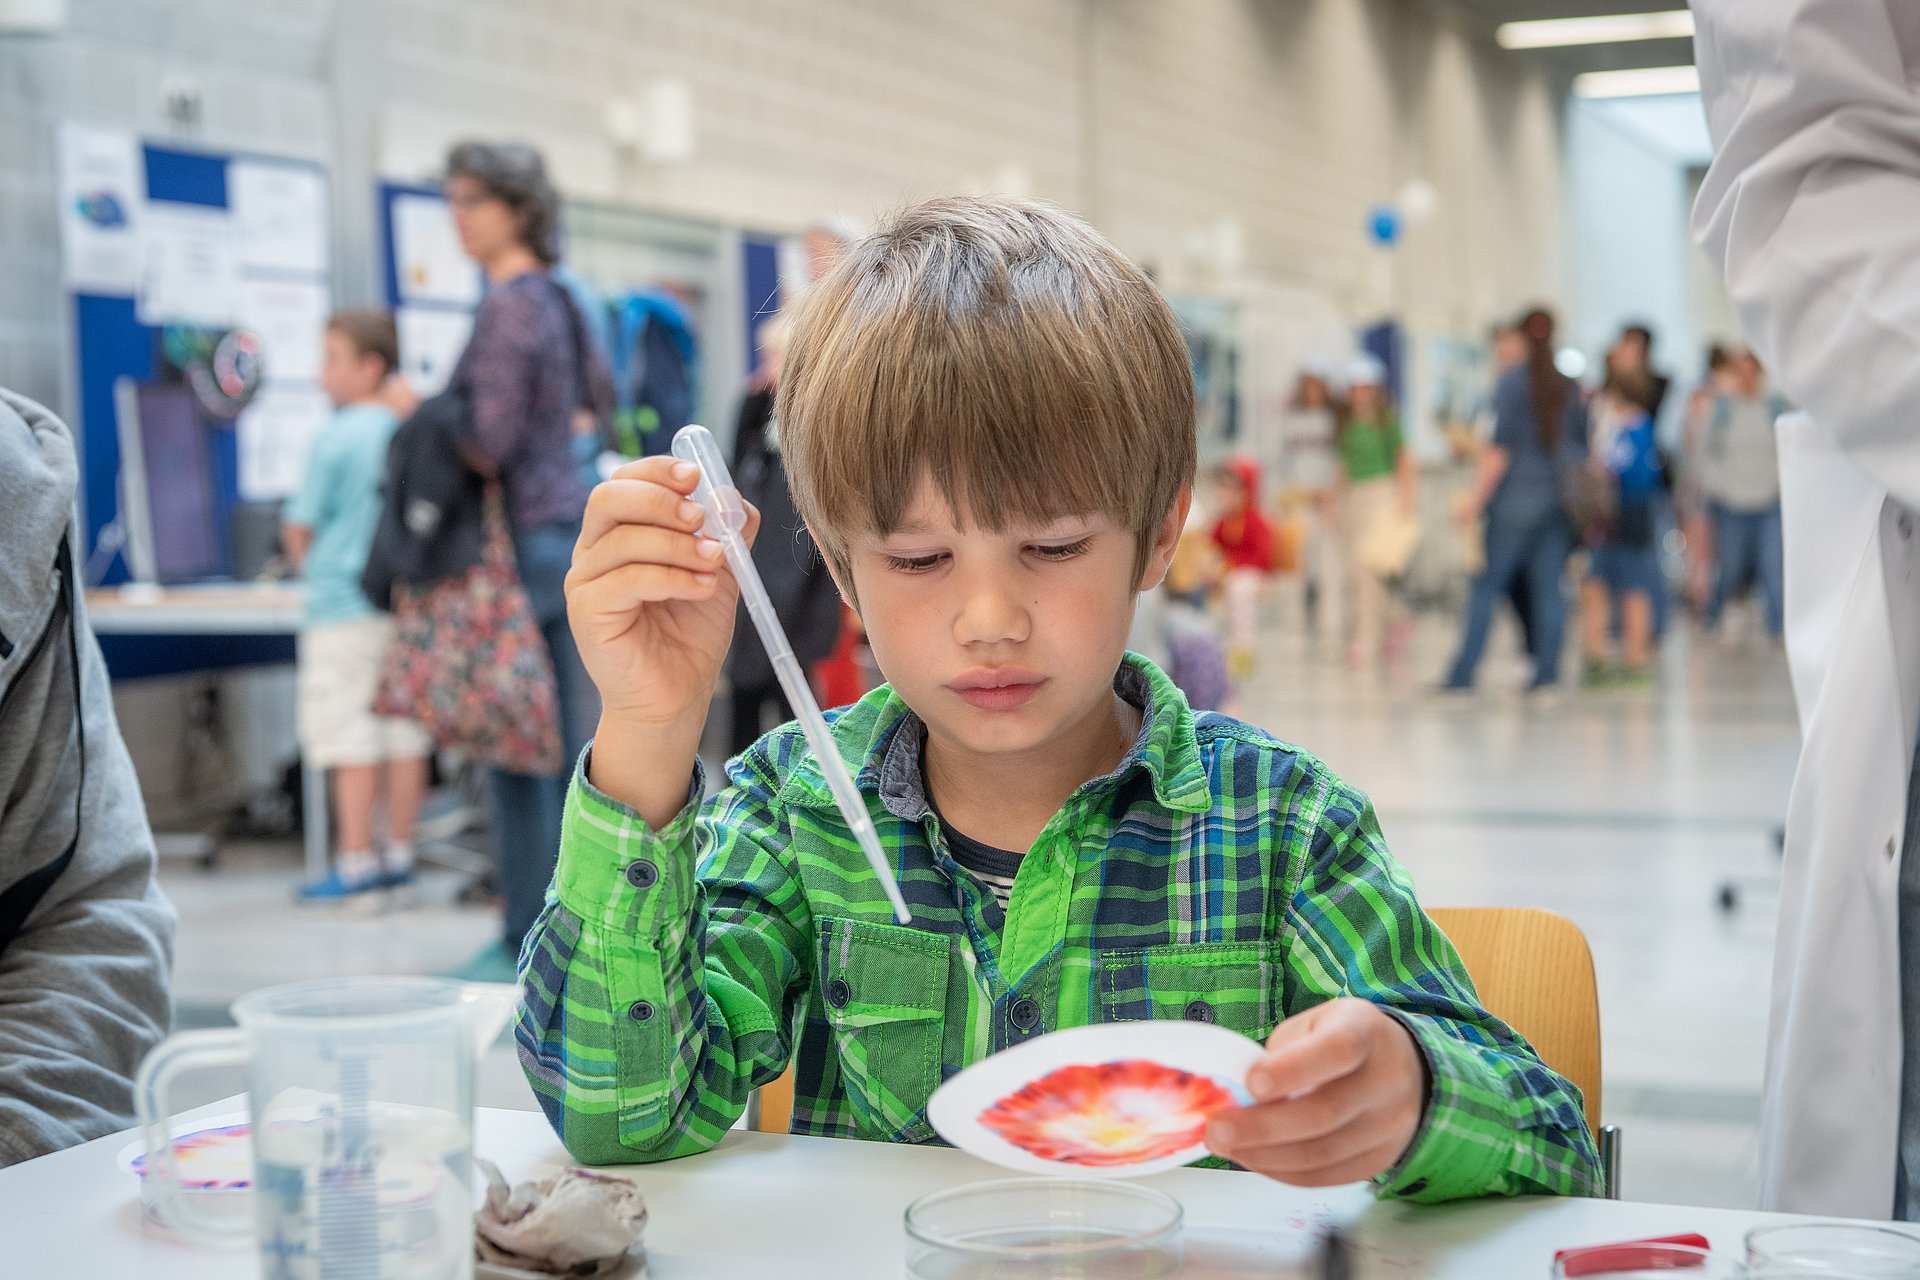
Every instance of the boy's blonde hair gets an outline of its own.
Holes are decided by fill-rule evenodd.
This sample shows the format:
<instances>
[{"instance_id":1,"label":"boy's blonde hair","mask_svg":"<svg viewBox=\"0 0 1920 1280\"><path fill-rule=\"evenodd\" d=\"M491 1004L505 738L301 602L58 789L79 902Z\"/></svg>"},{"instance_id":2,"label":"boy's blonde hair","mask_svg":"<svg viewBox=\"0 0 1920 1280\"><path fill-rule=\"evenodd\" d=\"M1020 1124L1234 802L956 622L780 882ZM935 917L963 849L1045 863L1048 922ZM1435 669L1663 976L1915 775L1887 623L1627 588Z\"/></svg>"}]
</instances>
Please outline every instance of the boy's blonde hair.
<instances>
[{"instance_id":1,"label":"boy's blonde hair","mask_svg":"<svg viewBox=\"0 0 1920 1280\"><path fill-rule=\"evenodd\" d=\"M1086 223L1040 201L948 196L908 207L854 247L804 298L794 316L778 397L781 448L797 507L847 590L850 541L861 534L887 535L898 527L921 475L929 476L951 509L988 530L1099 512L1134 533L1137 571L1145 566L1155 535L1196 470L1194 398L1188 353L1172 310L1146 275Z\"/></svg>"}]
</instances>

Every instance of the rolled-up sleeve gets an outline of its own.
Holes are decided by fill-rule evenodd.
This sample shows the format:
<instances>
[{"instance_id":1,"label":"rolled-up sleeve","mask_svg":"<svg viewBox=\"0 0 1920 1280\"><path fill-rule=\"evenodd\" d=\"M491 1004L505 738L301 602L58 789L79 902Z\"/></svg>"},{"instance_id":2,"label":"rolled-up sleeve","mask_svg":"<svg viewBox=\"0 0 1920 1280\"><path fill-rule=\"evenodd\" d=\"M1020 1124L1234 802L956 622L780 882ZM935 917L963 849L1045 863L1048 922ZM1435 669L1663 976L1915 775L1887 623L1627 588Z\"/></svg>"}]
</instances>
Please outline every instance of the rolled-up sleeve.
<instances>
[{"instance_id":1,"label":"rolled-up sleeve","mask_svg":"<svg viewBox=\"0 0 1920 1280\"><path fill-rule=\"evenodd\" d=\"M778 1077L792 1057L792 1011L810 983L808 911L772 801L771 779L753 774L751 762L737 762L737 782L701 805L697 771L684 808L660 830L591 786L584 756L570 792L553 892L520 957L523 1006L516 1036L523 1065L543 1109L568 1150L587 1163L652 1162L712 1148L740 1115L752 1091Z\"/></svg>"},{"instance_id":2,"label":"rolled-up sleeve","mask_svg":"<svg viewBox=\"0 0 1920 1280\"><path fill-rule=\"evenodd\" d=\"M1409 1030L1423 1058L1431 1085L1421 1125L1399 1163L1374 1180L1380 1196L1428 1202L1492 1195L1594 1195L1600 1191L1600 1169L1578 1088L1544 1064L1525 1041L1481 1005L1463 964L1448 939L1419 906L1405 870L1388 855L1371 805L1357 792L1340 788L1328 803L1310 843L1296 853L1288 923L1293 938L1287 952L1286 1014L1346 995L1372 1001Z\"/></svg>"}]
</instances>

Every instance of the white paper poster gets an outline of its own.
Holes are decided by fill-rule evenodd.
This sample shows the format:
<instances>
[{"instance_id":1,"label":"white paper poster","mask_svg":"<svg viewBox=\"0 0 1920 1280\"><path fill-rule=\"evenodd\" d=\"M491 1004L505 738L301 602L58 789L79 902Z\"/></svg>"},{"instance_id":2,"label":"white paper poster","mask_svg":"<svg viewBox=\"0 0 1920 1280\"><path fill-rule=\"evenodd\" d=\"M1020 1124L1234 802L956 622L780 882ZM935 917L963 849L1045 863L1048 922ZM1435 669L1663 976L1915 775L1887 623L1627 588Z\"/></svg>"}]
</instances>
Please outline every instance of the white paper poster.
<instances>
[{"instance_id":1,"label":"white paper poster","mask_svg":"<svg viewBox=\"0 0 1920 1280\"><path fill-rule=\"evenodd\" d=\"M315 382L320 378L325 327L329 313L330 295L324 280L301 281L247 276L240 284L237 324L258 336L263 342L265 375L269 380Z\"/></svg>"},{"instance_id":2,"label":"white paper poster","mask_svg":"<svg viewBox=\"0 0 1920 1280\"><path fill-rule=\"evenodd\" d=\"M401 358L401 374L422 397L435 395L444 388L470 336L473 322L472 316L466 312L432 308L402 306L397 313L396 320Z\"/></svg>"},{"instance_id":3,"label":"white paper poster","mask_svg":"<svg viewBox=\"0 0 1920 1280\"><path fill-rule=\"evenodd\" d=\"M149 203L142 221L143 248L136 316L141 324L189 323L217 327L231 325L237 317L240 301L240 280L232 220L226 210L168 202Z\"/></svg>"},{"instance_id":4,"label":"white paper poster","mask_svg":"<svg viewBox=\"0 0 1920 1280\"><path fill-rule=\"evenodd\" d=\"M317 385L278 382L266 384L237 422L238 488L243 501L268 501L289 497L298 489L315 438L329 420L333 408Z\"/></svg>"},{"instance_id":5,"label":"white paper poster","mask_svg":"<svg viewBox=\"0 0 1920 1280\"><path fill-rule=\"evenodd\" d=\"M461 248L449 205L439 196L407 193L398 196L392 201L393 241L401 302L429 302L470 307L478 305L481 295L480 270Z\"/></svg>"},{"instance_id":6,"label":"white paper poster","mask_svg":"<svg viewBox=\"0 0 1920 1280\"><path fill-rule=\"evenodd\" d=\"M140 147L132 134L64 123L59 130L59 169L58 192L64 276L73 292L117 296L134 294L140 283L142 262L141 217L145 191Z\"/></svg>"},{"instance_id":7,"label":"white paper poster","mask_svg":"<svg viewBox=\"0 0 1920 1280\"><path fill-rule=\"evenodd\" d=\"M236 159L228 168L229 201L243 270L324 275L329 269L329 228L327 184L321 171L311 166Z\"/></svg>"}]
</instances>

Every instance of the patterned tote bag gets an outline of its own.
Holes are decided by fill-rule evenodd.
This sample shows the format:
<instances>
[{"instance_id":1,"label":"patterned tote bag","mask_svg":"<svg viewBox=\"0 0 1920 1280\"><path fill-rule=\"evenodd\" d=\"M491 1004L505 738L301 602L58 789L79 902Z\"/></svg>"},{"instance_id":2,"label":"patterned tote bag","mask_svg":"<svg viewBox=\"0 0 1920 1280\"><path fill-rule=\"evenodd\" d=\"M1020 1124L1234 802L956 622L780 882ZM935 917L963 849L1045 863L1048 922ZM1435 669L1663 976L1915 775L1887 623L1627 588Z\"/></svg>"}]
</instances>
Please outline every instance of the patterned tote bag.
<instances>
[{"instance_id":1,"label":"patterned tote bag","mask_svg":"<svg viewBox=\"0 0 1920 1280\"><path fill-rule=\"evenodd\" d=\"M494 767L515 773L551 775L561 772L563 755L558 723L556 680L548 652L518 574L498 494L488 496L487 528L482 562L445 581L420 589L396 583L393 593L393 630L374 707L376 714L409 718L424 726L438 743Z\"/></svg>"}]
</instances>

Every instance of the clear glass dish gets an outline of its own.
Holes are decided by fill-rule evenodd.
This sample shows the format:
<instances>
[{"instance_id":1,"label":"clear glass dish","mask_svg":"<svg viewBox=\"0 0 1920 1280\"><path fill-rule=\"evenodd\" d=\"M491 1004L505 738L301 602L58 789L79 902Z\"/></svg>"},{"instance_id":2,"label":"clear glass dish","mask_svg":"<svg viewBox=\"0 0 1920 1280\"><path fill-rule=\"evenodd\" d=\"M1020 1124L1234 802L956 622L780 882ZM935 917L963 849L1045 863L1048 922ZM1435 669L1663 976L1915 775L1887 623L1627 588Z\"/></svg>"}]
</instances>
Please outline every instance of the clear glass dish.
<instances>
[{"instance_id":1,"label":"clear glass dish","mask_svg":"<svg viewBox=\"0 0 1920 1280\"><path fill-rule=\"evenodd\" d=\"M987 1181L932 1194L913 1202L905 1213L906 1273L912 1280L1135 1280L1168 1280L1181 1270L1183 1208L1164 1193L1120 1181L1075 1180L1037 1177Z\"/></svg>"},{"instance_id":2,"label":"clear glass dish","mask_svg":"<svg viewBox=\"0 0 1920 1280\"><path fill-rule=\"evenodd\" d=\"M1773 1280L1796 1280L1800 1277L1824 1277L1830 1280L1888 1280L1920 1278L1920 1236L1888 1227L1843 1223L1809 1223L1756 1228L1746 1236L1747 1261L1755 1276Z\"/></svg>"}]
</instances>

